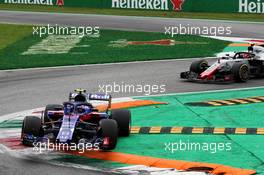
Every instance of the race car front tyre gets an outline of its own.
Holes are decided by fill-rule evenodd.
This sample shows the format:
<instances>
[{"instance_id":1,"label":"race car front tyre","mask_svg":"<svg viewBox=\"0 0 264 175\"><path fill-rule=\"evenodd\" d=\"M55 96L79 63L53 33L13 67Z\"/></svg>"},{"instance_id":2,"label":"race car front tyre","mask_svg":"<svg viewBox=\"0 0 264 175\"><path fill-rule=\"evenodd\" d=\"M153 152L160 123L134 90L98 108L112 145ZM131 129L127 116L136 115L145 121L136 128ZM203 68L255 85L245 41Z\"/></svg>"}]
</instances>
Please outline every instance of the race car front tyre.
<instances>
[{"instance_id":1,"label":"race car front tyre","mask_svg":"<svg viewBox=\"0 0 264 175\"><path fill-rule=\"evenodd\" d=\"M21 136L22 142L24 145L28 145L31 146L28 142L24 140L24 135L30 135L34 137L42 137L44 133L41 122L41 119L39 117L33 116L26 116L23 121L22 128Z\"/></svg>"},{"instance_id":2,"label":"race car front tyre","mask_svg":"<svg viewBox=\"0 0 264 175\"><path fill-rule=\"evenodd\" d=\"M119 109L117 110L112 110L111 118L115 120L117 122L118 126L118 132L119 136L123 136L126 137L130 135L131 123L131 112L128 110L123 109Z\"/></svg>"},{"instance_id":3,"label":"race car front tyre","mask_svg":"<svg viewBox=\"0 0 264 175\"><path fill-rule=\"evenodd\" d=\"M234 80L237 82L246 82L249 78L249 69L247 64L243 63L235 63L233 66L232 70L233 72Z\"/></svg>"},{"instance_id":4,"label":"race car front tyre","mask_svg":"<svg viewBox=\"0 0 264 175\"><path fill-rule=\"evenodd\" d=\"M45 109L44 114L43 118L44 116L43 122L45 122L43 123L50 122L50 119L48 115L48 111L54 111L63 110L63 105L57 104L48 104Z\"/></svg>"},{"instance_id":5,"label":"race car front tyre","mask_svg":"<svg viewBox=\"0 0 264 175\"><path fill-rule=\"evenodd\" d=\"M189 79L189 76L190 72L181 72L180 77L182 79Z\"/></svg>"},{"instance_id":6,"label":"race car front tyre","mask_svg":"<svg viewBox=\"0 0 264 175\"><path fill-rule=\"evenodd\" d=\"M118 137L118 127L116 121L112 119L102 119L99 124L100 124L100 126L102 134L102 138L107 140L108 143L106 144L103 143L102 148L100 149L107 150L111 150L115 149L117 143Z\"/></svg>"},{"instance_id":7,"label":"race car front tyre","mask_svg":"<svg viewBox=\"0 0 264 175\"><path fill-rule=\"evenodd\" d=\"M190 72L194 72L198 74L202 73L204 71L208 68L208 62L206 60L202 59L203 60L199 60L192 62L192 63L190 67Z\"/></svg>"}]
</instances>

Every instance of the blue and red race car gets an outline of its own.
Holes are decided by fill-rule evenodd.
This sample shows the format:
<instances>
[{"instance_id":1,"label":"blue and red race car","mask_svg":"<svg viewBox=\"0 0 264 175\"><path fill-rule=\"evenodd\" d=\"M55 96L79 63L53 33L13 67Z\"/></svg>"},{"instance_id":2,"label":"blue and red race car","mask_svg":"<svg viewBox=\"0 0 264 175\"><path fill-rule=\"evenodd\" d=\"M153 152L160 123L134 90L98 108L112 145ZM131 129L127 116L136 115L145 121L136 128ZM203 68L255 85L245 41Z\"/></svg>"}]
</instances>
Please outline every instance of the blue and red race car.
<instances>
[{"instance_id":1,"label":"blue and red race car","mask_svg":"<svg viewBox=\"0 0 264 175\"><path fill-rule=\"evenodd\" d=\"M103 150L112 150L116 147L118 136L130 136L131 119L131 115L130 111L125 109L111 110L111 95L105 94L92 94L86 93L86 90L78 89L70 93L69 101L63 103L63 105L57 104L51 104L46 106L45 110L40 118L36 116L25 116L22 127L21 139L23 144L29 146L33 146L35 143L47 141L57 143L89 143ZM101 112L90 103L92 100L107 101L108 103L105 111Z\"/></svg>"}]
</instances>

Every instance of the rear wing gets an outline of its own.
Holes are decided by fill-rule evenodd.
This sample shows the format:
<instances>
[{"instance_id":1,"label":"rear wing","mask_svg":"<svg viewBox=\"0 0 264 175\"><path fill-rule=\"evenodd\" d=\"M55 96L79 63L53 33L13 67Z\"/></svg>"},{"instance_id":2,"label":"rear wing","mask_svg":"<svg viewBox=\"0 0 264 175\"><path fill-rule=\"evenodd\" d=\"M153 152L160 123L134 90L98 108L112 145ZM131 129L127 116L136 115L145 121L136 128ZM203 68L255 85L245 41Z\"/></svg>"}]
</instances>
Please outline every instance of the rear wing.
<instances>
[{"instance_id":1,"label":"rear wing","mask_svg":"<svg viewBox=\"0 0 264 175\"><path fill-rule=\"evenodd\" d=\"M106 101L111 101L112 98L111 95L107 94L88 94L88 96L89 100L93 100Z\"/></svg>"},{"instance_id":2,"label":"rear wing","mask_svg":"<svg viewBox=\"0 0 264 175\"><path fill-rule=\"evenodd\" d=\"M108 102L107 112L110 108L111 109L112 96L108 94L88 94L88 99L91 100L105 101L109 101Z\"/></svg>"}]
</instances>

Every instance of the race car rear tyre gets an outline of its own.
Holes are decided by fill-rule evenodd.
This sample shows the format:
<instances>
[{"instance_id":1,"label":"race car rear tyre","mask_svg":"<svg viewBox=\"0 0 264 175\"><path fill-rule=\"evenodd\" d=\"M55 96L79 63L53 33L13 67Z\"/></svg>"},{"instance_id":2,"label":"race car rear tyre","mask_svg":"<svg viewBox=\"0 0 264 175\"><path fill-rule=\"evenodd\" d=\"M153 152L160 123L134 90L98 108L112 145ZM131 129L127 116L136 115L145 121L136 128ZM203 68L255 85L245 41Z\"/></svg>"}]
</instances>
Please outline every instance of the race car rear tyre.
<instances>
[{"instance_id":1,"label":"race car rear tyre","mask_svg":"<svg viewBox=\"0 0 264 175\"><path fill-rule=\"evenodd\" d=\"M128 110L122 109L118 109L120 110L112 110L112 113L111 118L115 120L117 122L118 126L118 132L119 136L123 136L126 137L130 135L131 123L131 112Z\"/></svg>"},{"instance_id":2,"label":"race car rear tyre","mask_svg":"<svg viewBox=\"0 0 264 175\"><path fill-rule=\"evenodd\" d=\"M104 138L108 138L108 142L110 142L106 145L103 144L102 149L105 150L111 150L115 149L117 143L118 137L118 129L117 122L115 120L111 119L103 119L99 122L102 133L102 137Z\"/></svg>"},{"instance_id":3,"label":"race car rear tyre","mask_svg":"<svg viewBox=\"0 0 264 175\"><path fill-rule=\"evenodd\" d=\"M206 69L208 66L208 62L205 60L199 60L192 62L192 63L190 67L190 71L193 72L200 74L201 73L206 70Z\"/></svg>"},{"instance_id":4,"label":"race car rear tyre","mask_svg":"<svg viewBox=\"0 0 264 175\"><path fill-rule=\"evenodd\" d=\"M45 109L44 114L44 120L43 118L44 122L43 120L44 123L49 122L50 122L50 118L48 116L48 111L54 111L63 110L63 105L57 104L48 104Z\"/></svg>"},{"instance_id":5,"label":"race car rear tyre","mask_svg":"<svg viewBox=\"0 0 264 175\"><path fill-rule=\"evenodd\" d=\"M249 69L247 64L241 63L235 63L233 66L232 70L233 72L234 80L237 82L246 82L249 78Z\"/></svg>"},{"instance_id":6,"label":"race car rear tyre","mask_svg":"<svg viewBox=\"0 0 264 175\"><path fill-rule=\"evenodd\" d=\"M26 133L26 135L31 135L35 137L42 137L44 134L43 127L42 129L41 119L39 117L33 116L26 116L23 121L22 126L22 130L21 135L22 143L25 145L29 145L25 140L24 142L23 137Z\"/></svg>"}]
</instances>

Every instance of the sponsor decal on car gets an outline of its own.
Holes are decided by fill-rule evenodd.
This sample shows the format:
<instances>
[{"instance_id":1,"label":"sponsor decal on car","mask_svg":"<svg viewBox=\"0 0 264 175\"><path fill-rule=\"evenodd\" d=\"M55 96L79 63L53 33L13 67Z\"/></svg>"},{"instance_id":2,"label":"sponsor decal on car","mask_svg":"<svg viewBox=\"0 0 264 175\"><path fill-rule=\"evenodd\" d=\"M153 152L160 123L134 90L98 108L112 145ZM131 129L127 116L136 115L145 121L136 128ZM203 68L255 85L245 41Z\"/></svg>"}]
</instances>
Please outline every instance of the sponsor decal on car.
<instances>
[{"instance_id":1,"label":"sponsor decal on car","mask_svg":"<svg viewBox=\"0 0 264 175\"><path fill-rule=\"evenodd\" d=\"M92 100L108 100L112 97L110 95L106 94L90 94L89 99Z\"/></svg>"},{"instance_id":2,"label":"sponsor decal on car","mask_svg":"<svg viewBox=\"0 0 264 175\"><path fill-rule=\"evenodd\" d=\"M170 2L172 6L174 11L180 11L182 10L182 6L185 1L186 0L112 0L112 8L123 8L134 9L138 9L157 10L163 10L167 11L170 10Z\"/></svg>"}]
</instances>

